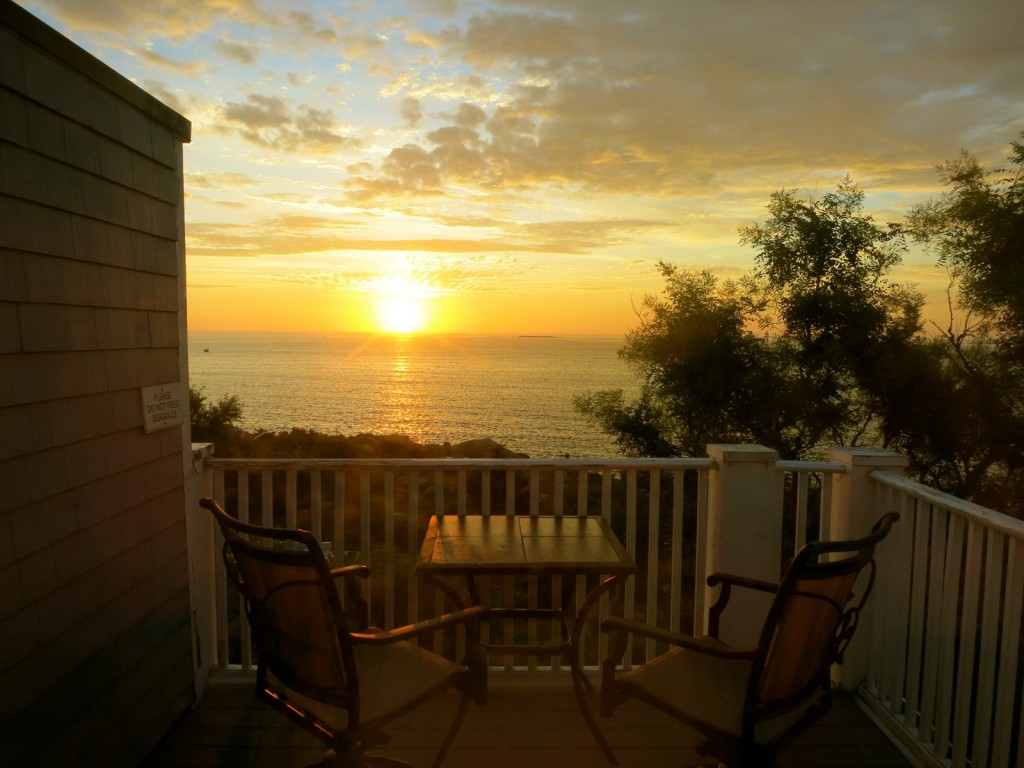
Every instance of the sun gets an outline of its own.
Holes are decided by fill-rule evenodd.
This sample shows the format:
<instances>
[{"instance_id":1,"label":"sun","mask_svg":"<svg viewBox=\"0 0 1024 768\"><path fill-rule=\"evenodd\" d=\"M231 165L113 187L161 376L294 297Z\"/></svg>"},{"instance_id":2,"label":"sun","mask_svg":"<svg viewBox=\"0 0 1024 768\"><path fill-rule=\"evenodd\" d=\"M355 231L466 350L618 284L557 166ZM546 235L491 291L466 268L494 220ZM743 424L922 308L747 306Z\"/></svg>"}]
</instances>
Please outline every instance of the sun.
<instances>
[{"instance_id":1,"label":"sun","mask_svg":"<svg viewBox=\"0 0 1024 768\"><path fill-rule=\"evenodd\" d=\"M377 325L382 330L388 332L406 334L419 332L424 330L427 324L427 311L424 299L418 296L404 295L380 296L376 302Z\"/></svg>"},{"instance_id":2,"label":"sun","mask_svg":"<svg viewBox=\"0 0 1024 768\"><path fill-rule=\"evenodd\" d=\"M413 334L427 331L431 326L433 318L432 300L440 293L432 281L415 270L397 269L375 277L367 287L372 303L373 324L378 331L397 334Z\"/></svg>"}]
</instances>

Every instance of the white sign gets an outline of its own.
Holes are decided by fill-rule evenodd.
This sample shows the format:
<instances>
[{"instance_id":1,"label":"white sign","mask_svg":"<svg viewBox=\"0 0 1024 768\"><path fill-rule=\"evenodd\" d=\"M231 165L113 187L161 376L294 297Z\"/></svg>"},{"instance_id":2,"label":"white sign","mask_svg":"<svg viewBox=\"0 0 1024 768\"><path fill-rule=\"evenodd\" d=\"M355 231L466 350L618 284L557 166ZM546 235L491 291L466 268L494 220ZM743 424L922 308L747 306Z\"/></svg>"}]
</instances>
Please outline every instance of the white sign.
<instances>
[{"instance_id":1,"label":"white sign","mask_svg":"<svg viewBox=\"0 0 1024 768\"><path fill-rule=\"evenodd\" d=\"M185 413L188 407L188 401L182 398L182 388L180 382L143 388L141 392L144 423L144 431L148 433L163 429L182 425Z\"/></svg>"}]
</instances>

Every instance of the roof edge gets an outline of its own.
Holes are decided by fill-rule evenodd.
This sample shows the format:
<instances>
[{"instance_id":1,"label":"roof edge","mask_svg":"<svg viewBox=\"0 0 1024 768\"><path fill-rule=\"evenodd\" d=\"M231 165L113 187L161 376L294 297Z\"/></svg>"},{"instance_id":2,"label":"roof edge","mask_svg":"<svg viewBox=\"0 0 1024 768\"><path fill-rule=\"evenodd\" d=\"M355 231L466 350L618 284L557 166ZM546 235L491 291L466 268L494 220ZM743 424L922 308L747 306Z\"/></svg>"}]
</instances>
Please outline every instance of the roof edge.
<instances>
[{"instance_id":1,"label":"roof edge","mask_svg":"<svg viewBox=\"0 0 1024 768\"><path fill-rule=\"evenodd\" d=\"M42 51L73 68L164 126L183 142L191 142L191 122L102 61L41 20L11 0L0 0L0 24Z\"/></svg>"}]
</instances>

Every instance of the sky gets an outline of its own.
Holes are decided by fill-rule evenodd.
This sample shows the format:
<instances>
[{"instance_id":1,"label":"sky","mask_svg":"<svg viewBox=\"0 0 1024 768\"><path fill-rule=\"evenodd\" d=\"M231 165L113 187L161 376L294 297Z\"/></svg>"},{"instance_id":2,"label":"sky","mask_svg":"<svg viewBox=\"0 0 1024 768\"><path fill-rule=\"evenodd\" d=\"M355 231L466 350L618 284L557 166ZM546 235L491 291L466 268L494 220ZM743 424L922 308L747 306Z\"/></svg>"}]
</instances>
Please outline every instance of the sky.
<instances>
[{"instance_id":1,"label":"sky","mask_svg":"<svg viewBox=\"0 0 1024 768\"><path fill-rule=\"evenodd\" d=\"M770 194L786 188L806 199L822 196L848 175L866 192L866 209L880 223L901 220L910 207L942 193L937 166L967 150L988 165L1001 165L1024 128L1024 4L1018 0L776 0L545 0L17 0L24 7L192 121L192 142L184 147L189 330L571 334L621 335L638 326L637 308L645 295L660 292L659 260L733 279L753 269L755 252L739 243L739 228L766 220ZM926 293L929 319L944 322L946 280L933 255L915 248L893 277Z\"/></svg>"}]
</instances>

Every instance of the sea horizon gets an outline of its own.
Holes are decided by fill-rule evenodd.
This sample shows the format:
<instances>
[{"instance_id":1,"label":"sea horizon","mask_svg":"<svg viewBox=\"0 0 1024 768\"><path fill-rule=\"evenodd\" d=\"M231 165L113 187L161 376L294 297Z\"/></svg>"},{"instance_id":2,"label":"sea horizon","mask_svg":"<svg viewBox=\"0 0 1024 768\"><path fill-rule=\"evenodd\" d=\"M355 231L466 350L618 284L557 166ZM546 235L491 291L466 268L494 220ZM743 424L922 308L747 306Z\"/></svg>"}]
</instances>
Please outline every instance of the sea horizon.
<instances>
[{"instance_id":1,"label":"sea horizon","mask_svg":"<svg viewBox=\"0 0 1024 768\"><path fill-rule=\"evenodd\" d=\"M286 431L293 428L311 429L326 434L401 434L419 443L444 444L488 437L510 449L536 458L618 456L614 441L573 410L572 396L586 391L611 388L635 391L639 386L617 354L624 337L601 334L382 334L351 332L243 331L190 331L189 338L190 381L212 402L229 395L238 396L244 412L237 426L249 430Z\"/></svg>"}]
</instances>

